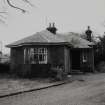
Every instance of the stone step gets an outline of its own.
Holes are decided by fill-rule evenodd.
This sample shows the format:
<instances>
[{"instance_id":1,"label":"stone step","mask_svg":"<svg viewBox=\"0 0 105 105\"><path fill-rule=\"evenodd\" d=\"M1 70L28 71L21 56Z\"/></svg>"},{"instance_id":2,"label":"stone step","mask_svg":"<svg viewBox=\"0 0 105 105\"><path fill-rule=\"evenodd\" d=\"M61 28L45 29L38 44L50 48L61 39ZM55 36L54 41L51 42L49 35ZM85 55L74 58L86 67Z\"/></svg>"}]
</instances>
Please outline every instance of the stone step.
<instances>
[{"instance_id":1,"label":"stone step","mask_svg":"<svg viewBox=\"0 0 105 105\"><path fill-rule=\"evenodd\" d=\"M82 74L84 73L79 70L72 70L71 73L74 74Z\"/></svg>"}]
</instances>

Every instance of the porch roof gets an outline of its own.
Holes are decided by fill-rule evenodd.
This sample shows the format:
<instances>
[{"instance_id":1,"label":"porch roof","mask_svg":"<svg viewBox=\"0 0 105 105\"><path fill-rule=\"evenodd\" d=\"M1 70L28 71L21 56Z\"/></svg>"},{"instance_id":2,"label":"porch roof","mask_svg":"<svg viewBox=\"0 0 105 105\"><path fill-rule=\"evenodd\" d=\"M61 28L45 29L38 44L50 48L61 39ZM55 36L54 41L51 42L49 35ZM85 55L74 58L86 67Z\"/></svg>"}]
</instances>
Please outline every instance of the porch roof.
<instances>
[{"instance_id":1,"label":"porch roof","mask_svg":"<svg viewBox=\"0 0 105 105\"><path fill-rule=\"evenodd\" d=\"M74 48L91 48L92 44L93 45L95 44L93 42L89 42L88 40L82 38L81 36L71 32L67 33L61 34L58 34L59 37L61 37L67 41L65 42L69 42L73 47Z\"/></svg>"}]
</instances>

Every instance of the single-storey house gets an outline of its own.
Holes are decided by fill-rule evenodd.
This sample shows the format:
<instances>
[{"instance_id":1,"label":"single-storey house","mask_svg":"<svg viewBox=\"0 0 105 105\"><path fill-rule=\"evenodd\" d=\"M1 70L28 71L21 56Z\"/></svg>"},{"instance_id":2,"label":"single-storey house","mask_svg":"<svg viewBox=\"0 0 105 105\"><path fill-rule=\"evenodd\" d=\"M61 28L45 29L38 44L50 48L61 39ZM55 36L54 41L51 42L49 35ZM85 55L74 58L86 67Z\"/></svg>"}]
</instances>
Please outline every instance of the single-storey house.
<instances>
[{"instance_id":1,"label":"single-storey house","mask_svg":"<svg viewBox=\"0 0 105 105\"><path fill-rule=\"evenodd\" d=\"M39 73L40 75L46 72L46 73L50 72L52 68L62 68L63 72L67 73L65 74L72 73L73 70L77 70L84 71L82 70L94 71L94 58L93 43L88 41L89 40L84 39L79 36L75 34L71 33L62 34L56 33L57 30L55 26L50 24L50 25L47 29L40 32L35 33L35 34L7 45L5 46L11 48L11 53L10 57L11 67L11 72L16 73L20 73L18 74L25 75L30 74L34 76L34 75ZM84 68L85 66L85 70Z\"/></svg>"}]
</instances>

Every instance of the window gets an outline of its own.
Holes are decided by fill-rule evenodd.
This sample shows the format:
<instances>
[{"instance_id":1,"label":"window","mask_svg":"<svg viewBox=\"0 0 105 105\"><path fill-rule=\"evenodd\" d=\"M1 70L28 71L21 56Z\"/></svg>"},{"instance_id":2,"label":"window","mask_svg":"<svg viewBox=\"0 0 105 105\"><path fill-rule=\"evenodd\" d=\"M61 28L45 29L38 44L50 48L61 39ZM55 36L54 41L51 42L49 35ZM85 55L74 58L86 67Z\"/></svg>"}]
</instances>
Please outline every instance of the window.
<instances>
[{"instance_id":1,"label":"window","mask_svg":"<svg viewBox=\"0 0 105 105\"><path fill-rule=\"evenodd\" d=\"M87 62L87 54L85 53L84 52L82 58L83 56L83 63Z\"/></svg>"},{"instance_id":2,"label":"window","mask_svg":"<svg viewBox=\"0 0 105 105\"><path fill-rule=\"evenodd\" d=\"M26 63L28 59L28 63L33 64L47 64L47 48L31 48L27 49L29 48L26 49L25 47L24 52L24 63Z\"/></svg>"}]
</instances>

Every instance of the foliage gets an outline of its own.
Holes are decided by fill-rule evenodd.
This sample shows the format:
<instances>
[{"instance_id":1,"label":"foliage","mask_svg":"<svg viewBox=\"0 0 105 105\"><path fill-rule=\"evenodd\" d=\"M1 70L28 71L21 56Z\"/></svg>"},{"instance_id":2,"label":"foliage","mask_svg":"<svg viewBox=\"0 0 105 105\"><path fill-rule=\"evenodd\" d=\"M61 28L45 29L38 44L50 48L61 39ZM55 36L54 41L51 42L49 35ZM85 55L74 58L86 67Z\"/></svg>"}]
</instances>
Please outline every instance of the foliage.
<instances>
[{"instance_id":1,"label":"foliage","mask_svg":"<svg viewBox=\"0 0 105 105\"><path fill-rule=\"evenodd\" d=\"M103 37L98 37L100 41L98 42L97 42L95 50L95 64L97 64L102 61L105 61L105 35L101 36Z\"/></svg>"},{"instance_id":2,"label":"foliage","mask_svg":"<svg viewBox=\"0 0 105 105\"><path fill-rule=\"evenodd\" d=\"M104 72L105 74L105 61L100 61L96 66L96 70L100 72Z\"/></svg>"}]
</instances>

